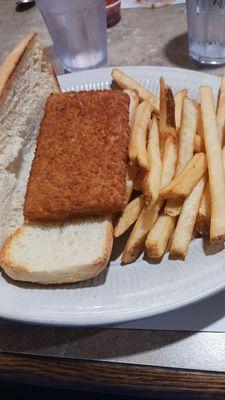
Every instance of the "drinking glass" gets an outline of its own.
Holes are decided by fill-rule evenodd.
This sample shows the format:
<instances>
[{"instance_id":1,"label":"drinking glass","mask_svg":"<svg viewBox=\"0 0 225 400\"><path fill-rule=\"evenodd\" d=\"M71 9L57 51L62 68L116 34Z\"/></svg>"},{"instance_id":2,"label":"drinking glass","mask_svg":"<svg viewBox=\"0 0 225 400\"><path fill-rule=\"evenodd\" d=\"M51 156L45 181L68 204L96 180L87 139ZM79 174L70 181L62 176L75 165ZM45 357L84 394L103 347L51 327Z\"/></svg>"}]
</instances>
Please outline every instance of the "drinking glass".
<instances>
[{"instance_id":1,"label":"drinking glass","mask_svg":"<svg viewBox=\"0 0 225 400\"><path fill-rule=\"evenodd\" d=\"M104 0L37 0L37 4L40 11L46 24L53 41L57 54L60 59L65 70L70 72L77 70L95 68L103 65L107 63L107 38L106 23L105 4Z\"/></svg>"},{"instance_id":2,"label":"drinking glass","mask_svg":"<svg viewBox=\"0 0 225 400\"><path fill-rule=\"evenodd\" d=\"M225 63L225 0L186 0L187 13L189 48L189 53L191 57L203 64L221 64Z\"/></svg>"}]
</instances>

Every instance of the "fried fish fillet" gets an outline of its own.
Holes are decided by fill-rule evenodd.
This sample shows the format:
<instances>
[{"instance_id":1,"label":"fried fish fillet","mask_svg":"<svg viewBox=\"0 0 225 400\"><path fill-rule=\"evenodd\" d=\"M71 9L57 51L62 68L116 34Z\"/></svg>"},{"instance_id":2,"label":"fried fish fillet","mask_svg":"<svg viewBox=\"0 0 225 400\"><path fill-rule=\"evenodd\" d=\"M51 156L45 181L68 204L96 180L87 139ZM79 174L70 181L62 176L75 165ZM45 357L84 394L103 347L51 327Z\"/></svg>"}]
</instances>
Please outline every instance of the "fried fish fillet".
<instances>
[{"instance_id":1,"label":"fried fish fillet","mask_svg":"<svg viewBox=\"0 0 225 400\"><path fill-rule=\"evenodd\" d=\"M37 142L36 150L30 173L24 205L24 215L27 220L34 221L62 221L75 216L106 214L121 211L125 205L126 197L126 175L128 152L128 144L130 132L129 121L129 109L130 99L128 95L122 92L114 90L103 90L105 91L73 92L52 95L47 99L44 117L42 121Z\"/></svg>"}]
</instances>

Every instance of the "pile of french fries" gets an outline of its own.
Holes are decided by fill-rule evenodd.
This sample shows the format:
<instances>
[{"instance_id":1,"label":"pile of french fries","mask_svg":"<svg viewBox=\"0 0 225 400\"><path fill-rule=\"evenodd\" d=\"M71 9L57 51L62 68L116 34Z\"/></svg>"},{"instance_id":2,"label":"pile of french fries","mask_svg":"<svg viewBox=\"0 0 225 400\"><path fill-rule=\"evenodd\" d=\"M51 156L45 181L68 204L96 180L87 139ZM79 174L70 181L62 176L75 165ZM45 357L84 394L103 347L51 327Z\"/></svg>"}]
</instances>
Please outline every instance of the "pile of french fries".
<instances>
[{"instance_id":1,"label":"pile of french fries","mask_svg":"<svg viewBox=\"0 0 225 400\"><path fill-rule=\"evenodd\" d=\"M122 262L126 264L135 261L144 250L148 259L161 259L165 253L169 252L169 257L185 259L191 239L197 235L205 236L212 242L225 242L225 146L223 147L225 140L225 75L221 81L221 86L215 110L212 88L208 86L200 86L199 91L200 104L196 101L188 98L186 88L180 91L174 95L170 87L160 77L160 94L159 98L143 87L131 77L118 69L113 69L112 76L115 82L132 96L135 113L131 119L131 135L129 147L129 162L127 181L127 205L117 221L114 230L114 236L118 237L133 226L122 255Z\"/></svg>"}]
</instances>

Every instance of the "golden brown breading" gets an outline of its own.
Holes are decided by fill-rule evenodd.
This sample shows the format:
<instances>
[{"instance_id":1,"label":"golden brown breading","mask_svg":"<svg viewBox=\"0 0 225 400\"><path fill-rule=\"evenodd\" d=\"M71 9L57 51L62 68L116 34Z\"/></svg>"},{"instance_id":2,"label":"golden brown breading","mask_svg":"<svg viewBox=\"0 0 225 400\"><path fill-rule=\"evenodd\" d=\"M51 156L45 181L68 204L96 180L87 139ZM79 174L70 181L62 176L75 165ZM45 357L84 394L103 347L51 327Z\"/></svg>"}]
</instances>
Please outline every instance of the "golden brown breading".
<instances>
[{"instance_id":1,"label":"golden brown breading","mask_svg":"<svg viewBox=\"0 0 225 400\"><path fill-rule=\"evenodd\" d=\"M125 204L125 189L128 141L130 132L129 123L129 106L130 100L128 95L122 92L113 90L55 94L50 96L47 100L44 117L42 121L35 154L29 178L24 208L24 215L26 219L33 221L61 221L79 215L94 215L111 213L121 211Z\"/></svg>"}]
</instances>

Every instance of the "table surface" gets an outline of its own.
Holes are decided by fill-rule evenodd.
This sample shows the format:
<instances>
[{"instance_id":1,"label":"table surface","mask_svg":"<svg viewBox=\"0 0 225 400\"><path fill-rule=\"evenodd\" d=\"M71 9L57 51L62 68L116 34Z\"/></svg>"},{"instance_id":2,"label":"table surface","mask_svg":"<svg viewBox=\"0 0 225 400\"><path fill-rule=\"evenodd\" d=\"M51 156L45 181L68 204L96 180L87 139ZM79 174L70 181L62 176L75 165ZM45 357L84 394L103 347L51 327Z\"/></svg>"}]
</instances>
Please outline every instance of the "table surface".
<instances>
[{"instance_id":1,"label":"table surface","mask_svg":"<svg viewBox=\"0 0 225 400\"><path fill-rule=\"evenodd\" d=\"M186 15L185 6L181 5L167 6L151 10L147 8L129 9L122 10L122 19L118 24L108 30L109 60L108 66L137 65L148 65L171 66L199 70L219 75L225 74L225 66L221 67L211 67L211 68L200 66L188 57L187 50L187 36ZM51 39L36 6L24 12L16 12L15 7L16 0L0 0L0 7L1 11L0 16L0 63L8 52L19 40L32 31L38 32L46 50L48 56L54 67L57 74L64 73L56 56L53 48Z\"/></svg>"},{"instance_id":2,"label":"table surface","mask_svg":"<svg viewBox=\"0 0 225 400\"><path fill-rule=\"evenodd\" d=\"M130 330L99 328L78 328L80 329L31 326L1 321L0 330L0 379L9 378L23 381L36 380L46 384L45 380L48 375L48 382L61 385L79 385L86 388L87 381L94 387L104 387L112 391L114 387L121 392L130 388L137 389L145 395L147 389L166 397L168 393L180 392L185 389L185 395L196 395L205 397L214 393L222 398L225 388L225 378L217 372L225 372L225 333ZM153 10L147 9L122 10L122 22L108 30L109 58L109 66L130 65L154 65L173 66L200 70L219 75L225 74L225 67L201 67L188 57L187 49L186 15L184 6L169 6ZM0 61L2 61L8 52L23 36L32 31L37 31L41 38L49 58L58 74L64 73L55 54L50 37L36 7L24 12L17 12L13 0L0 0ZM206 371L191 373L184 369Z\"/></svg>"}]
</instances>

